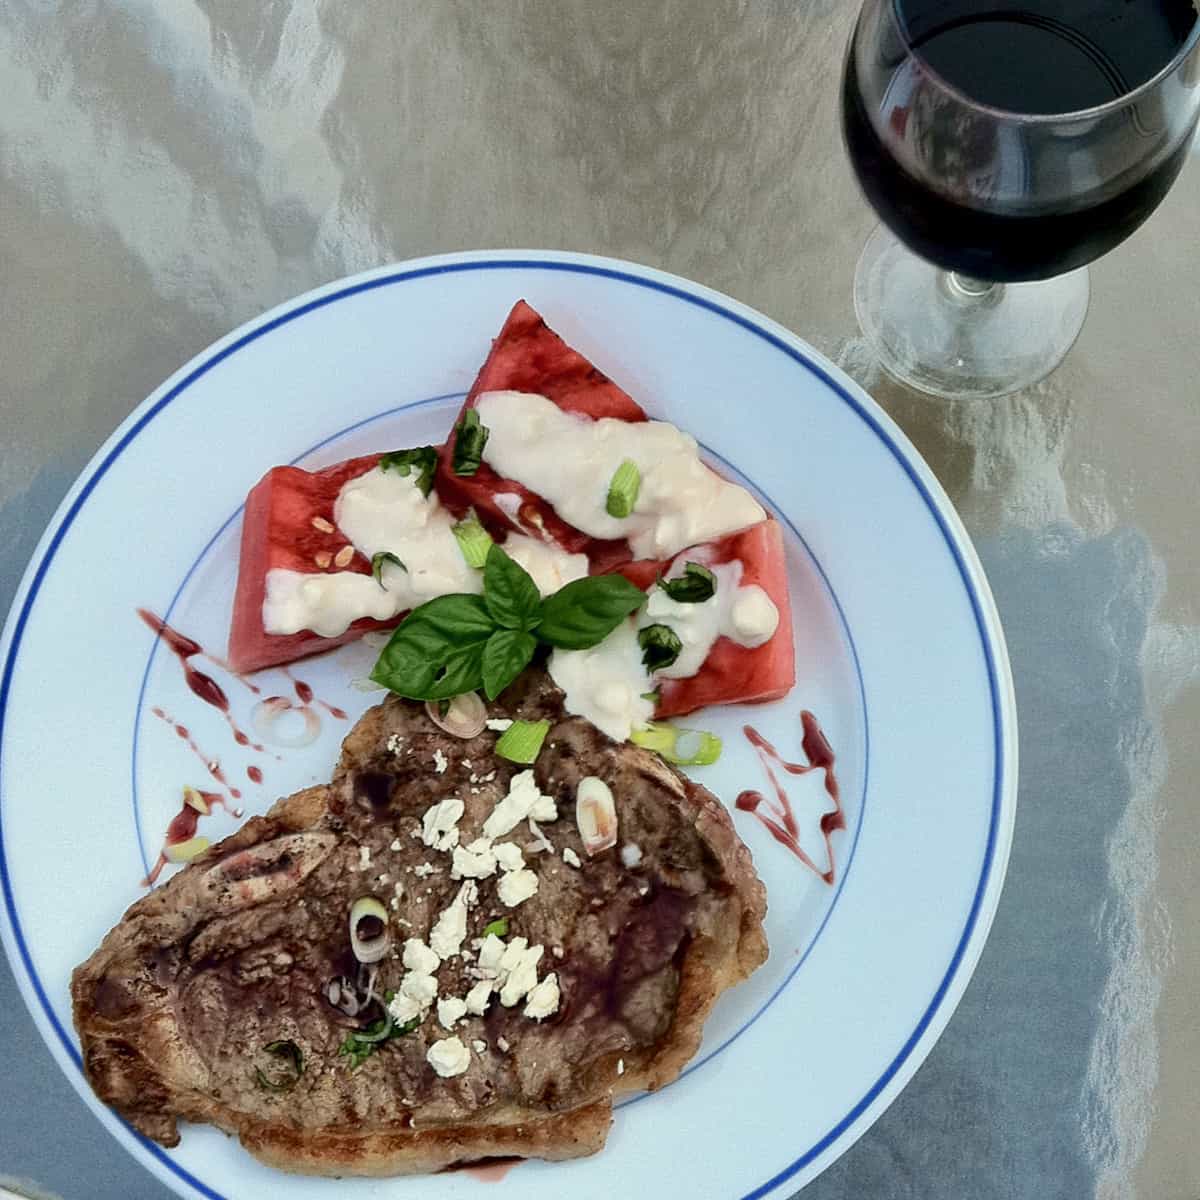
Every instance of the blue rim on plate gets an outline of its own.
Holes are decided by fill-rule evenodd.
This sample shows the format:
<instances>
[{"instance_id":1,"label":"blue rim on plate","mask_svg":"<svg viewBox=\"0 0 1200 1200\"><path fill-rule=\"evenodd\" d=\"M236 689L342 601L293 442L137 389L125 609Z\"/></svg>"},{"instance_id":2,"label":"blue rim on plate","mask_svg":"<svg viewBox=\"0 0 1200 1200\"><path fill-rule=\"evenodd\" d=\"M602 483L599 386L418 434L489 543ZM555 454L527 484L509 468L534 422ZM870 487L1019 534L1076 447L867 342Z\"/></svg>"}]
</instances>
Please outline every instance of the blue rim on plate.
<instances>
[{"instance_id":1,"label":"blue rim on plate","mask_svg":"<svg viewBox=\"0 0 1200 1200\"><path fill-rule=\"evenodd\" d=\"M782 353L822 381L880 440L907 476L936 523L968 597L986 667L993 720L993 782L987 839L980 875L964 925L948 965L919 1021L891 1062L846 1115L786 1167L740 1199L758 1200L803 1169L841 1137L894 1079L928 1029L957 976L977 924L995 867L1009 770L1005 749L1011 733L1007 689L1002 689L994 633L985 617L985 603L957 538L930 488L898 441L859 397L820 362L755 320L708 295L702 295L661 278L637 274L633 268L566 258L485 257L465 260L455 255L448 261L384 273L335 290L281 312L204 359L141 414L93 468L75 496L53 520L54 531L37 560L27 569L28 590L8 621L10 643L0 679L0 762L11 684L24 632L43 582L66 533L104 475L134 439L164 409L211 369L250 343L308 313L362 293L431 276L490 270L554 271L602 277L671 296L735 324ZM60 1023L34 967L19 921L5 857L3 826L0 821L0 888L19 959L44 1015L71 1060L81 1069L81 1060L73 1040ZM226 1199L189 1173L158 1145L136 1135L148 1151L180 1179L210 1200Z\"/></svg>"}]
</instances>

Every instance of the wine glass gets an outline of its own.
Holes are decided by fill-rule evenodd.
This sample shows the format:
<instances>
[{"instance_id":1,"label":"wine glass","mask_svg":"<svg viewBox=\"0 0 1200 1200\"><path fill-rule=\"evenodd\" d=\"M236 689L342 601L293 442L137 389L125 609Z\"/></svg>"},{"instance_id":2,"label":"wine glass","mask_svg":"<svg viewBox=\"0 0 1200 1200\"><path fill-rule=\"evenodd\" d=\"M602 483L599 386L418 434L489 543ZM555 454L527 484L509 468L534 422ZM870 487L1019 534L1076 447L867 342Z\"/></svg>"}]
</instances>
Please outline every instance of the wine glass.
<instances>
[{"instance_id":1,"label":"wine glass","mask_svg":"<svg viewBox=\"0 0 1200 1200\"><path fill-rule=\"evenodd\" d=\"M1046 376L1065 356L1083 325L1090 293L1086 265L1128 237L1157 207L1182 168L1200 111L1200 20L1193 0L865 0L848 48L842 87L843 134L860 185L883 222L865 246L855 277L855 307L862 328L888 372L924 392L950 397L994 397L1029 385Z\"/></svg>"}]
</instances>

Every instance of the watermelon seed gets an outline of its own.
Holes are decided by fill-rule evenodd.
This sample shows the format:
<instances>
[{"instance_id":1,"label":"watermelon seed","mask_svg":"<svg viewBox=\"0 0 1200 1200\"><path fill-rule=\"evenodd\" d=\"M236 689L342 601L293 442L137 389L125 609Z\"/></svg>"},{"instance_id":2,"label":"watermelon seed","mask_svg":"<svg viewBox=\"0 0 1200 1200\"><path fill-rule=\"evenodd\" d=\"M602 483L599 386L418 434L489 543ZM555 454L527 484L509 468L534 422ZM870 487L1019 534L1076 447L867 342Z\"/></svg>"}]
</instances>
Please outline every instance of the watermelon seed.
<instances>
[{"instance_id":1,"label":"watermelon seed","mask_svg":"<svg viewBox=\"0 0 1200 1200\"><path fill-rule=\"evenodd\" d=\"M314 516L311 520L312 526L319 531L325 533L333 533L336 527L330 522L324 518L319 516Z\"/></svg>"},{"instance_id":2,"label":"watermelon seed","mask_svg":"<svg viewBox=\"0 0 1200 1200\"><path fill-rule=\"evenodd\" d=\"M326 569L330 566L332 559L332 555L328 552L323 551L317 553L314 557L315 564L322 570Z\"/></svg>"},{"instance_id":3,"label":"watermelon seed","mask_svg":"<svg viewBox=\"0 0 1200 1200\"><path fill-rule=\"evenodd\" d=\"M346 545L337 553L333 560L334 565L339 568L347 566L351 561L355 553L353 545Z\"/></svg>"}]
</instances>

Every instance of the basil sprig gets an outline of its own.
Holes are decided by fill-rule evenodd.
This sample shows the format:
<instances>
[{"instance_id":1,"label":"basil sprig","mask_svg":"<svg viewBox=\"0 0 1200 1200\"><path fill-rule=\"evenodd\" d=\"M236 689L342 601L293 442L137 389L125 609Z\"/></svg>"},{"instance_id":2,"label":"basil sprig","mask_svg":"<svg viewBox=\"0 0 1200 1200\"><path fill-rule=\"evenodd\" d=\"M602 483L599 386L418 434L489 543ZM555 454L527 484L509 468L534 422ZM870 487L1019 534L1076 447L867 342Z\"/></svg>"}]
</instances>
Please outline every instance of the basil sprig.
<instances>
[{"instance_id":1,"label":"basil sprig","mask_svg":"<svg viewBox=\"0 0 1200 1200\"><path fill-rule=\"evenodd\" d=\"M432 446L423 446L386 453L380 458L379 467L383 470L394 470L406 478L415 470L417 474L416 484L425 497L429 495L438 461L438 450Z\"/></svg>"},{"instance_id":2,"label":"basil sprig","mask_svg":"<svg viewBox=\"0 0 1200 1200\"><path fill-rule=\"evenodd\" d=\"M401 570L407 572L407 566L394 554L387 551L382 551L373 555L371 561L372 575L381 588L386 589L382 577L382 571L385 564L390 564Z\"/></svg>"},{"instance_id":3,"label":"basil sprig","mask_svg":"<svg viewBox=\"0 0 1200 1200\"><path fill-rule=\"evenodd\" d=\"M413 610L396 629L371 672L371 679L400 695L417 700L441 700L481 689L493 701L531 661L539 643L563 649L586 649L598 644L623 620L645 602L645 593L621 576L596 576L573 581L543 601L530 575L499 546L490 547L483 571L484 595L451 594L430 601Z\"/></svg>"}]
</instances>

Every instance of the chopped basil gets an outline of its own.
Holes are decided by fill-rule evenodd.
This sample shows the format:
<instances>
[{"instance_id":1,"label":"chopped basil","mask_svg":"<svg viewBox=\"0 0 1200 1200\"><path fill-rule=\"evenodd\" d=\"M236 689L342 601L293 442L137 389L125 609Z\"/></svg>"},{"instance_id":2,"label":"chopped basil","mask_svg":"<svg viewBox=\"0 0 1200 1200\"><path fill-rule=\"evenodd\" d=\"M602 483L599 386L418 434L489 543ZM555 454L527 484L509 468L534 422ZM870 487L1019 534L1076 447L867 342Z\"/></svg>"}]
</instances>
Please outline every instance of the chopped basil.
<instances>
[{"instance_id":1,"label":"chopped basil","mask_svg":"<svg viewBox=\"0 0 1200 1200\"><path fill-rule=\"evenodd\" d=\"M452 529L467 565L476 569L484 567L490 549L494 541L472 510L468 517L455 524Z\"/></svg>"},{"instance_id":2,"label":"chopped basil","mask_svg":"<svg viewBox=\"0 0 1200 1200\"><path fill-rule=\"evenodd\" d=\"M490 935L494 935L501 938L507 936L509 924L508 918L504 917L491 922L483 928L481 936L485 938Z\"/></svg>"},{"instance_id":3,"label":"chopped basil","mask_svg":"<svg viewBox=\"0 0 1200 1200\"><path fill-rule=\"evenodd\" d=\"M456 435L452 458L452 470L456 476L474 476L482 462L482 455L490 432L481 422L476 410L472 408L467 410L456 427Z\"/></svg>"},{"instance_id":4,"label":"chopped basil","mask_svg":"<svg viewBox=\"0 0 1200 1200\"><path fill-rule=\"evenodd\" d=\"M529 631L541 620L542 602L536 585L529 574L499 546L493 544L488 551L484 569L484 599L491 616L499 626L510 629Z\"/></svg>"},{"instance_id":5,"label":"chopped basil","mask_svg":"<svg viewBox=\"0 0 1200 1200\"><path fill-rule=\"evenodd\" d=\"M675 662L682 650L682 643L678 635L669 627L663 624L654 624L641 628L638 632L638 642L643 651L643 662L648 672L652 673L668 668Z\"/></svg>"},{"instance_id":6,"label":"chopped basil","mask_svg":"<svg viewBox=\"0 0 1200 1200\"><path fill-rule=\"evenodd\" d=\"M532 764L536 759L550 728L550 723L547 719L531 722L517 720L498 738L494 752L499 756L516 763L526 765Z\"/></svg>"},{"instance_id":7,"label":"chopped basil","mask_svg":"<svg viewBox=\"0 0 1200 1200\"><path fill-rule=\"evenodd\" d=\"M713 572L699 563L686 562L682 576L669 579L658 578L658 585L673 601L684 603L702 603L712 598L716 591L717 581Z\"/></svg>"},{"instance_id":8,"label":"chopped basil","mask_svg":"<svg viewBox=\"0 0 1200 1200\"><path fill-rule=\"evenodd\" d=\"M521 630L501 629L493 633L484 647L482 659L483 687L488 700L495 700L532 660L538 643L532 634Z\"/></svg>"},{"instance_id":9,"label":"chopped basil","mask_svg":"<svg viewBox=\"0 0 1200 1200\"><path fill-rule=\"evenodd\" d=\"M381 470L396 470L401 476L408 477L415 469L417 472L416 484L425 496L429 496L438 462L438 450L432 446L422 446L416 448L401 450L384 454L380 460L379 465Z\"/></svg>"},{"instance_id":10,"label":"chopped basil","mask_svg":"<svg viewBox=\"0 0 1200 1200\"><path fill-rule=\"evenodd\" d=\"M666 761L676 765L710 765L719 759L722 749L721 738L704 731L678 728L667 723L650 722L643 729L632 731L631 740L637 746L657 752Z\"/></svg>"},{"instance_id":11,"label":"chopped basil","mask_svg":"<svg viewBox=\"0 0 1200 1200\"><path fill-rule=\"evenodd\" d=\"M361 1030L350 1033L339 1047L339 1053L347 1057L352 1070L358 1069L367 1058L388 1041L404 1036L414 1031L420 1023L420 1017L415 1017L403 1025L396 1025L389 1012Z\"/></svg>"},{"instance_id":12,"label":"chopped basil","mask_svg":"<svg viewBox=\"0 0 1200 1200\"><path fill-rule=\"evenodd\" d=\"M606 502L606 513L615 518L626 518L633 512L639 492L641 478L639 468L633 460L626 459L619 466L613 476L609 486Z\"/></svg>"},{"instance_id":13,"label":"chopped basil","mask_svg":"<svg viewBox=\"0 0 1200 1200\"><path fill-rule=\"evenodd\" d=\"M273 1069L270 1076L261 1068L256 1067L255 1072L258 1084L265 1089L277 1093L287 1092L292 1090L304 1072L303 1056L299 1046L291 1039L280 1039L272 1042L263 1047L265 1053L280 1061L282 1074L276 1074Z\"/></svg>"},{"instance_id":14,"label":"chopped basil","mask_svg":"<svg viewBox=\"0 0 1200 1200\"><path fill-rule=\"evenodd\" d=\"M407 573L407 567L394 553L383 551L373 555L371 561L372 574L377 583L383 588L382 570L385 564L390 564Z\"/></svg>"}]
</instances>

